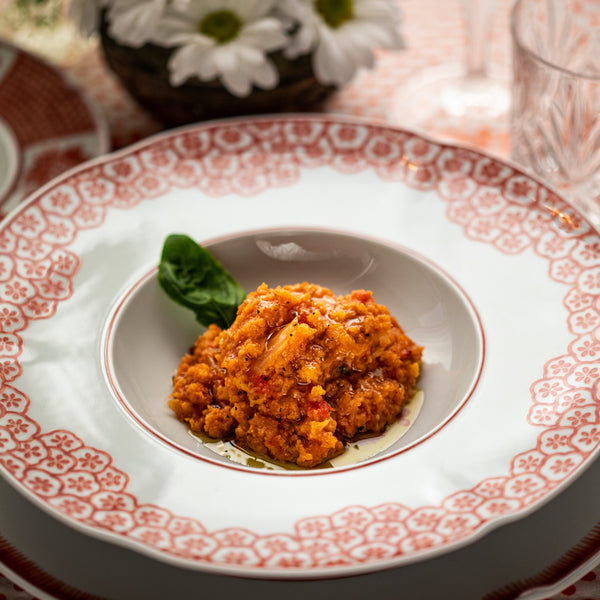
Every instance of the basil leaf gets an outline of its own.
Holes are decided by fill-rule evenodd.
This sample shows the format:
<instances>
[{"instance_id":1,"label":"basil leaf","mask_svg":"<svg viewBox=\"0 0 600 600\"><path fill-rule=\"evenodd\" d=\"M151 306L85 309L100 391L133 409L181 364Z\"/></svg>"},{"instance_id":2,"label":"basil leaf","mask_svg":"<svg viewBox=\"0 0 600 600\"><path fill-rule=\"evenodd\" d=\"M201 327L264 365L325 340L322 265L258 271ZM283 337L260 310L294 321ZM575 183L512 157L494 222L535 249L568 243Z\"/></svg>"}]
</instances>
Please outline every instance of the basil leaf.
<instances>
[{"instance_id":1,"label":"basil leaf","mask_svg":"<svg viewBox=\"0 0 600 600\"><path fill-rule=\"evenodd\" d=\"M208 251L188 236L181 234L172 234L167 237L164 243L158 270L158 281L165 293L175 302L193 311L199 323L207 327L213 323L223 328L229 327L235 319L238 307L247 295L236 281Z\"/></svg>"}]
</instances>

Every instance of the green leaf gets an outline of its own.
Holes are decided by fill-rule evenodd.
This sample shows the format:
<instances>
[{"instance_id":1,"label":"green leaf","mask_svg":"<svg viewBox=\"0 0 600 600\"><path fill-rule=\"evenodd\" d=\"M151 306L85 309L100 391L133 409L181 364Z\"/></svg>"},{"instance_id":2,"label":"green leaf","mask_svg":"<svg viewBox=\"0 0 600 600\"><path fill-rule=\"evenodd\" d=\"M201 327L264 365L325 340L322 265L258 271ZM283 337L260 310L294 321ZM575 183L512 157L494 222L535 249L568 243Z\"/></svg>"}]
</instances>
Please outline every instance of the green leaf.
<instances>
[{"instance_id":1,"label":"green leaf","mask_svg":"<svg viewBox=\"0 0 600 600\"><path fill-rule=\"evenodd\" d=\"M198 322L207 327L213 323L223 328L229 327L235 319L238 307L247 295L239 284L207 250L188 236L181 234L172 234L167 237L164 243L158 270L158 281L165 293L175 302L193 311Z\"/></svg>"}]
</instances>

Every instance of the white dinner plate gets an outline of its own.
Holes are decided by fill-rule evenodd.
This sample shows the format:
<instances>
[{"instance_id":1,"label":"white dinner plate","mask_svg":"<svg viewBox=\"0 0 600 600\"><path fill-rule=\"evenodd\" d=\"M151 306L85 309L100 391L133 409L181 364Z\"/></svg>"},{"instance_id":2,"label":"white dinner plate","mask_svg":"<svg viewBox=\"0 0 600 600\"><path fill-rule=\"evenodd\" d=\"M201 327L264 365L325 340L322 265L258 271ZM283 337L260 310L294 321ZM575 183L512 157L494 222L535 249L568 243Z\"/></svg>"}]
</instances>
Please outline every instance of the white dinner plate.
<instances>
[{"instance_id":1,"label":"white dinner plate","mask_svg":"<svg viewBox=\"0 0 600 600\"><path fill-rule=\"evenodd\" d=\"M80 531L186 568L261 578L320 578L372 572L432 558L471 543L493 529L530 514L567 487L597 455L600 442L598 401L600 380L600 238L587 222L561 198L516 168L476 152L439 144L397 129L332 117L284 116L209 123L169 132L114 154L90 162L43 187L1 223L0 324L3 328L0 409L0 460L5 478L37 505ZM146 345L156 341L158 357L166 340L185 351L197 333L190 316L188 340L178 314L165 307L160 320L147 318L125 328L128 336L141 336L129 349L137 369L118 377L121 398L110 375L110 327L124 298L136 298L145 276L156 264L166 235L181 231L200 241L230 238L245 231L315 229L343 230L419 259L453 287L465 310L464 334L480 349L448 353L450 332L446 300L403 313L411 334L423 336L424 405L402 448L348 468L280 473L214 460L180 447L137 403L134 392L153 378L156 364ZM412 298L414 279L387 272L386 298ZM436 421L418 423L428 410L441 411L458 388L460 399ZM372 281L379 286L380 263L375 255ZM161 333L172 318L173 339ZM446 387L424 385L440 376ZM465 353L476 366L459 363ZM175 365L162 365L163 373L171 373Z\"/></svg>"},{"instance_id":2,"label":"white dinner plate","mask_svg":"<svg viewBox=\"0 0 600 600\"><path fill-rule=\"evenodd\" d=\"M67 76L45 60L5 41L0 41L0 205L3 215L11 211L25 196L64 171L85 161L107 152L110 145L108 127L100 111L82 90L77 87Z\"/></svg>"}]
</instances>

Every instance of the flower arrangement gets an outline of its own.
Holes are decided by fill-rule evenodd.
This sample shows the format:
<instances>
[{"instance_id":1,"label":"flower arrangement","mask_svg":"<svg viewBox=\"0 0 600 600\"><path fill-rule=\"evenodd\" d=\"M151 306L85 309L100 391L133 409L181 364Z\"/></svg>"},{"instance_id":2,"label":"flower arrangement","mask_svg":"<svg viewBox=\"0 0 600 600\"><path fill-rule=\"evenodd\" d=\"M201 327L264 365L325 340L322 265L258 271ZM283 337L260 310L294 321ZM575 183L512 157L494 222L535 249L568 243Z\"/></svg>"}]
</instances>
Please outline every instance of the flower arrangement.
<instances>
[{"instance_id":1,"label":"flower arrangement","mask_svg":"<svg viewBox=\"0 0 600 600\"><path fill-rule=\"evenodd\" d=\"M219 84L231 97L244 99L259 91L274 90L283 85L292 66L308 65L316 83L329 90L338 88L348 83L360 69L374 67L376 48L403 49L398 0L71 0L70 13L87 33L98 29L113 43L122 48L137 51L153 46L156 55L163 51L169 86L173 88L202 83L209 85Z\"/></svg>"}]
</instances>

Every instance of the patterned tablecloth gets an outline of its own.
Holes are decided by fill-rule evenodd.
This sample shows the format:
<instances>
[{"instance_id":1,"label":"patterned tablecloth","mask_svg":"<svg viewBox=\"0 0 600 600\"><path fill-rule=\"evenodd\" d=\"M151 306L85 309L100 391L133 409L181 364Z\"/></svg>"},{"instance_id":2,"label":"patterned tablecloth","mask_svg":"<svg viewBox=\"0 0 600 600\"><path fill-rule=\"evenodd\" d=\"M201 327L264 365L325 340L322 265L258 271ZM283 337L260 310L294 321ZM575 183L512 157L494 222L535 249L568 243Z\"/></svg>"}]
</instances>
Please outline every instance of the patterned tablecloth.
<instances>
[{"instance_id":1,"label":"patterned tablecloth","mask_svg":"<svg viewBox=\"0 0 600 600\"><path fill-rule=\"evenodd\" d=\"M399 0L403 11L404 33L407 48L400 52L379 52L376 70L362 73L348 86L329 101L323 109L327 112L355 116L382 122L390 122L390 115L393 111L394 92L406 85L425 68L446 61L461 61L464 57L464 31L460 0ZM163 126L134 102L124 91L117 79L106 67L96 44L70 40L67 45L59 38L51 38L45 46L39 39L19 36L19 32L14 32L13 43L40 52L68 73L101 108L108 122L113 149L118 149L162 130ZM510 72L510 44L508 24L511 0L497 0L492 33L489 40L490 57L508 77ZM600 565L575 583L551 599L591 600L600 599ZM475 144L487 152L508 159L510 151L506 123L498 122L495 131L481 131ZM0 575L0 600L32 600L32 596ZM431 131L431 135L438 136L443 132Z\"/></svg>"}]
</instances>

